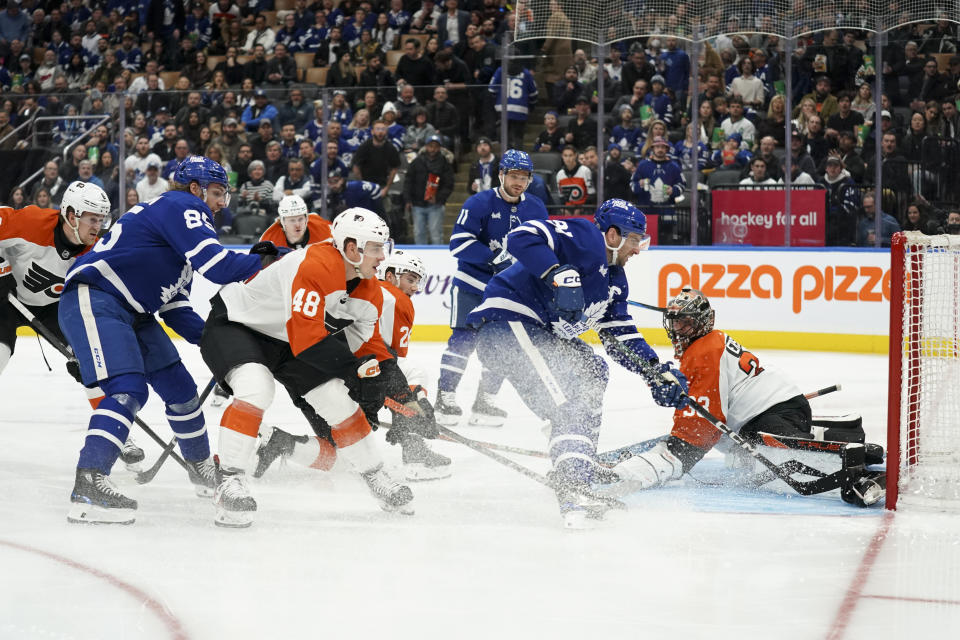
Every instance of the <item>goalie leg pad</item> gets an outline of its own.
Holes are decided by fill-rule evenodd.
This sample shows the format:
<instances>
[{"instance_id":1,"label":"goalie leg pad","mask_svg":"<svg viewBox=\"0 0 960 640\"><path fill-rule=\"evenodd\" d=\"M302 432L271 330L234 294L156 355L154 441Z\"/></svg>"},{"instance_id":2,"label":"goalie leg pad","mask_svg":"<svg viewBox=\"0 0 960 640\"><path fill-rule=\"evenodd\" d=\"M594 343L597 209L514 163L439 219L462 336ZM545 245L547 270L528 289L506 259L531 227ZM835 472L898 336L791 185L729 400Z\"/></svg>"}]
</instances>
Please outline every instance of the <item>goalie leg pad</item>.
<instances>
[{"instance_id":1,"label":"goalie leg pad","mask_svg":"<svg viewBox=\"0 0 960 640\"><path fill-rule=\"evenodd\" d=\"M670 452L665 442L660 442L652 450L632 457L614 467L614 472L621 478L621 483L617 487L618 493L623 494L658 487L669 481L681 478L683 473L683 464L680 459Z\"/></svg>"},{"instance_id":2,"label":"goalie leg pad","mask_svg":"<svg viewBox=\"0 0 960 640\"><path fill-rule=\"evenodd\" d=\"M841 442L865 442L865 433L862 426L862 416L855 414L847 414L836 416L815 416L812 420L812 427L814 438L818 440Z\"/></svg>"}]
</instances>

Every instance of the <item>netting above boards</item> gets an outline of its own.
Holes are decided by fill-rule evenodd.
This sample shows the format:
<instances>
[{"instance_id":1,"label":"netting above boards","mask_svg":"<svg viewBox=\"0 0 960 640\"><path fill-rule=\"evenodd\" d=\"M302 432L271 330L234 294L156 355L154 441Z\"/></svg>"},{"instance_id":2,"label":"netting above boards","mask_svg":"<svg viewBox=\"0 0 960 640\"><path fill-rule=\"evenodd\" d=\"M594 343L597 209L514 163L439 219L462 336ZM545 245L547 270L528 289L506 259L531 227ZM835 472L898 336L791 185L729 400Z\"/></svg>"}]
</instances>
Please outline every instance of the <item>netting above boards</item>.
<instances>
[{"instance_id":1,"label":"netting above boards","mask_svg":"<svg viewBox=\"0 0 960 640\"><path fill-rule=\"evenodd\" d=\"M737 33L767 33L787 38L807 33L837 28L870 31L885 31L914 22L933 22L944 20L960 23L960 0L694 0L686 3L673 0L519 0L516 5L515 40L553 38L570 39L599 44L606 44L640 36L660 35L700 41Z\"/></svg>"}]
</instances>

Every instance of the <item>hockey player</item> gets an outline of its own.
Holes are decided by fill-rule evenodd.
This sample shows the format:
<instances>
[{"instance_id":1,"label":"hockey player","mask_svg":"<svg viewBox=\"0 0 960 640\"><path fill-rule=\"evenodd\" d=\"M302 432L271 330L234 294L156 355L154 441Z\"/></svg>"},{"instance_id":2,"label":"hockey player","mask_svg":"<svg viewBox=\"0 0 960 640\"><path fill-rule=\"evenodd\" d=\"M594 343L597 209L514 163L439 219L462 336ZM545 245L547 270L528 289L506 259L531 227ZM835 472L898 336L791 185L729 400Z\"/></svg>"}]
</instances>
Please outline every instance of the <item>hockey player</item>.
<instances>
[{"instance_id":1,"label":"hockey player","mask_svg":"<svg viewBox=\"0 0 960 640\"><path fill-rule=\"evenodd\" d=\"M283 197L278 205L278 219L261 234L260 242L271 242L278 248L298 249L319 242L332 242L330 223L314 213L309 213L306 204L299 195L288 195ZM219 407L230 397L218 383L213 390L212 406Z\"/></svg>"},{"instance_id":2,"label":"hockey player","mask_svg":"<svg viewBox=\"0 0 960 640\"><path fill-rule=\"evenodd\" d=\"M585 497L576 490L588 488L594 477L603 397L608 378L607 363L577 336L592 325L615 334L622 344L645 360L655 364L672 383L648 380L655 401L662 406L678 406L686 387L683 375L669 363L659 364L657 356L638 331L627 310L628 285L623 265L649 244L644 213L624 200L608 200L598 208L594 225L586 219L531 221L517 227L508 236L509 252L517 262L493 278L485 289L483 302L469 315L468 322L480 325L477 351L483 365L508 379L529 408L551 424L550 454L553 464L552 474L565 526L572 528L588 527L603 516L604 504ZM628 369L639 372L639 367L613 349L608 355Z\"/></svg>"},{"instance_id":3,"label":"hockey player","mask_svg":"<svg viewBox=\"0 0 960 640\"><path fill-rule=\"evenodd\" d=\"M99 384L105 396L91 417L83 449L80 453L68 520L74 522L133 523L138 502L121 494L108 477L134 418L147 399L149 383L165 402L168 421L177 437L183 456L210 488L214 483L214 469L195 383L180 360L179 353L153 314L158 312L167 324L192 344L199 343L204 323L190 307L188 296L194 270L217 284L247 279L261 270L260 256L229 252L218 242L211 216L227 204L228 192L227 174L219 164L201 156L190 156L175 170L174 188L148 203L137 204L124 214L105 237L69 269L59 311L59 323L78 360L83 382Z\"/></svg>"},{"instance_id":4,"label":"hockey player","mask_svg":"<svg viewBox=\"0 0 960 640\"><path fill-rule=\"evenodd\" d=\"M762 445L771 436L782 443L793 441L795 446L818 439L864 443L864 435L858 421L852 429L835 427L815 438L813 430L815 424L809 403L799 388L780 371L761 364L758 358L725 333L714 329L715 313L706 297L698 290L686 287L666 305L663 323L680 363L680 370L689 381L689 395L708 408L711 413L750 442ZM649 451L632 457L613 468L621 480L616 492L626 492L657 487L686 473L712 448L720 442L722 433L692 409L688 407L676 409L670 436ZM867 463L882 463L882 450L876 445L867 445ZM882 497L882 483L871 483L869 474L866 481L877 486L871 492L874 503ZM855 497L845 496L844 500L857 502ZM814 446L809 450L830 450Z\"/></svg>"},{"instance_id":5,"label":"hockey player","mask_svg":"<svg viewBox=\"0 0 960 640\"><path fill-rule=\"evenodd\" d=\"M381 367L386 395L409 410L401 412L392 409L393 423L386 437L388 442L401 445L404 471L407 480L413 481L445 478L450 475L450 459L430 450L424 441L421 432L433 438L438 434L435 426L434 411L426 397L423 386L426 376L422 370L409 364L406 359L410 336L414 321L414 309L411 296L419 290L420 283L426 276L426 270L421 260L408 251L394 250L381 266L382 277L380 281L383 297L383 306L379 321L380 335L385 344L396 357L398 367L383 361ZM253 477L260 477L278 456L283 456L299 463L309 465L315 461L317 452L301 451L313 447L308 436L294 436L274 426L268 441L257 450L258 464ZM312 425L311 416L305 412ZM409 411L413 416L403 415Z\"/></svg>"},{"instance_id":6,"label":"hockey player","mask_svg":"<svg viewBox=\"0 0 960 640\"><path fill-rule=\"evenodd\" d=\"M201 345L201 354L220 384L232 392L234 399L221 418L219 451L220 481L215 493L216 525L231 527L249 527L258 504L248 490L244 468L254 449L264 412L272 402L276 380L304 399L331 428L328 438L308 438L317 468L330 468L339 452L360 474L384 510L412 513L412 491L391 479L370 436L371 430L363 406L382 406L384 398L376 348L377 323L383 301L375 274L387 251L389 228L378 216L364 209L349 209L332 222L333 244L319 243L294 252L249 282L229 284L214 298Z\"/></svg>"},{"instance_id":7,"label":"hockey player","mask_svg":"<svg viewBox=\"0 0 960 640\"><path fill-rule=\"evenodd\" d=\"M450 325L453 330L441 359L437 398L435 408L438 424L456 425L463 413L456 401L456 391L470 356L476 347L477 331L466 322L467 315L480 304L487 284L497 270L509 264L508 260L496 258L505 248L505 238L511 230L530 220L546 220L548 216L543 202L534 196L524 193L532 180L533 164L527 152L511 149L504 154L499 166L500 186L473 195L465 202L452 230L449 247L452 255L459 261L451 290L451 314ZM494 403L503 379L486 371L482 375L469 424L493 426L502 425L507 414Z\"/></svg>"},{"instance_id":8,"label":"hockey player","mask_svg":"<svg viewBox=\"0 0 960 640\"><path fill-rule=\"evenodd\" d=\"M74 181L65 190L60 210L46 209L33 205L17 210L0 206L0 373L4 370L14 350L17 328L29 324L7 299L12 292L34 315L40 322L62 341L66 342L57 320L58 304L67 272L77 258L87 252L98 239L100 231L109 225L110 202L104 191L96 185ZM135 465L143 460L144 452L128 437L124 443L121 457L127 465ZM94 410L102 397L102 391L93 383L85 392ZM76 361L68 360L66 369L79 383L80 377Z\"/></svg>"},{"instance_id":9,"label":"hockey player","mask_svg":"<svg viewBox=\"0 0 960 640\"><path fill-rule=\"evenodd\" d=\"M331 224L317 214L308 212L307 205L301 197L296 195L287 195L282 198L278 206L278 219L262 233L260 240L272 242L276 247L288 247L292 249L298 249L319 242L332 242Z\"/></svg>"}]
</instances>

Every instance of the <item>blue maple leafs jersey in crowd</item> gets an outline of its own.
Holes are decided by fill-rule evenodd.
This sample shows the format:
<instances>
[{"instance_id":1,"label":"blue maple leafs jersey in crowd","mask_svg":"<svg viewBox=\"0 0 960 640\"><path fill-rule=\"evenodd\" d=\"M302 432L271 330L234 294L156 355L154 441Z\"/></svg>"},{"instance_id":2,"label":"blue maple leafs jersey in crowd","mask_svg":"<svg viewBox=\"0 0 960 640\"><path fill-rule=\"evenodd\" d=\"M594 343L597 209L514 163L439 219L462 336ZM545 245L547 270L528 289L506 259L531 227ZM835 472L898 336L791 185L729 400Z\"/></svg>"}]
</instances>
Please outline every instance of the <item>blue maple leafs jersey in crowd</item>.
<instances>
[{"instance_id":1,"label":"blue maple leafs jersey in crowd","mask_svg":"<svg viewBox=\"0 0 960 640\"><path fill-rule=\"evenodd\" d=\"M529 70L524 69L520 74L508 75L507 116L508 120L527 120L531 109L536 105L538 97L538 90L533 76ZM494 96L494 101L495 110L499 113L502 109L500 87L502 68L498 67L489 84L489 90Z\"/></svg>"},{"instance_id":2,"label":"blue maple leafs jersey in crowd","mask_svg":"<svg viewBox=\"0 0 960 640\"><path fill-rule=\"evenodd\" d=\"M511 230L530 220L546 220L548 216L545 205L535 196L524 193L518 203L513 204L503 200L497 187L476 194L467 199L457 218L451 234L449 247L452 255L458 260L458 268L454 278L454 285L481 295L494 272L492 261L505 248L505 238Z\"/></svg>"},{"instance_id":3,"label":"blue maple leafs jersey in crowd","mask_svg":"<svg viewBox=\"0 0 960 640\"><path fill-rule=\"evenodd\" d=\"M685 178L679 164L675 161L670 159L660 162L650 159L646 159L638 163L631 180L631 189L637 196L637 203L640 207L652 205L665 205L674 203L683 192L685 184ZM673 188L668 196L664 189L665 185Z\"/></svg>"},{"instance_id":4,"label":"blue maple leafs jersey in crowd","mask_svg":"<svg viewBox=\"0 0 960 640\"><path fill-rule=\"evenodd\" d=\"M468 317L468 323L479 324L484 321L521 321L551 327L558 336L569 338L590 328L606 329L621 342L646 360L658 361L657 355L646 342L628 311L629 287L623 267L608 265L604 236L592 222L585 219L575 218L568 220L530 221L516 228L508 235L508 245L515 263L489 281L482 302ZM584 297L584 322L572 326L560 320L553 303L553 287L541 277L554 265L570 265L579 273ZM616 351L607 354L624 367L639 373L635 365Z\"/></svg>"},{"instance_id":5,"label":"blue maple leafs jersey in crowd","mask_svg":"<svg viewBox=\"0 0 960 640\"><path fill-rule=\"evenodd\" d=\"M110 229L109 233L98 241L92 250L76 261L66 276L67 283L86 283L115 296L136 313L161 312L173 329L190 340L184 332L194 333L197 317L191 309L188 298L194 271L219 284L244 280L257 273L261 267L260 256L239 253L225 249L220 243L211 221L211 210L203 201L187 192L169 191L150 201L133 206ZM168 315L172 311L190 312L185 314L175 313Z\"/></svg>"}]
</instances>

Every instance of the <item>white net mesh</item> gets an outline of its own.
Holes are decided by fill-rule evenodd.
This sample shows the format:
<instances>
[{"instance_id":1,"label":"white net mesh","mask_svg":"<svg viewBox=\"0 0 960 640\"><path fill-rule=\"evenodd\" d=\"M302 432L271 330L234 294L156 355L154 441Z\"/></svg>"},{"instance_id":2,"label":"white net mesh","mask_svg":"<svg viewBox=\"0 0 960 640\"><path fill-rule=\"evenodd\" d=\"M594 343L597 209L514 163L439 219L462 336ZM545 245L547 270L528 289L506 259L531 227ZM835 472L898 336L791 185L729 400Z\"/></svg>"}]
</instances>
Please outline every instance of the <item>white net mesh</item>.
<instances>
[{"instance_id":1,"label":"white net mesh","mask_svg":"<svg viewBox=\"0 0 960 640\"><path fill-rule=\"evenodd\" d=\"M898 507L905 505L950 509L960 506L960 369L960 236L927 236L914 231L906 234L904 257L903 316L903 346L900 431L900 471Z\"/></svg>"},{"instance_id":2,"label":"white net mesh","mask_svg":"<svg viewBox=\"0 0 960 640\"><path fill-rule=\"evenodd\" d=\"M515 34L517 40L556 38L607 44L625 39L654 35L673 36L699 41L741 33L764 33L787 37L836 28L870 31L884 31L915 22L934 22L940 19L960 22L960 0L694 0L690 3L671 0L521 0L517 4Z\"/></svg>"}]
</instances>

